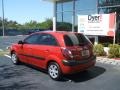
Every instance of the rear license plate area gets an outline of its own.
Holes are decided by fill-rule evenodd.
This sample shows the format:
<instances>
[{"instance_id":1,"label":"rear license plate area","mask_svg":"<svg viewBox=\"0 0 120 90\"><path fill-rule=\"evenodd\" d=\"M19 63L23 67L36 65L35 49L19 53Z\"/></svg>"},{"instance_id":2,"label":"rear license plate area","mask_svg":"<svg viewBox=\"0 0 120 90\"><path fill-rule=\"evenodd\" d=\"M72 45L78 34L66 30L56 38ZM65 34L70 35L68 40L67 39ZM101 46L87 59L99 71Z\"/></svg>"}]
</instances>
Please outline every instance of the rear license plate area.
<instances>
[{"instance_id":1,"label":"rear license plate area","mask_svg":"<svg viewBox=\"0 0 120 90\"><path fill-rule=\"evenodd\" d=\"M89 50L83 50L82 52L82 56L89 56Z\"/></svg>"}]
</instances>

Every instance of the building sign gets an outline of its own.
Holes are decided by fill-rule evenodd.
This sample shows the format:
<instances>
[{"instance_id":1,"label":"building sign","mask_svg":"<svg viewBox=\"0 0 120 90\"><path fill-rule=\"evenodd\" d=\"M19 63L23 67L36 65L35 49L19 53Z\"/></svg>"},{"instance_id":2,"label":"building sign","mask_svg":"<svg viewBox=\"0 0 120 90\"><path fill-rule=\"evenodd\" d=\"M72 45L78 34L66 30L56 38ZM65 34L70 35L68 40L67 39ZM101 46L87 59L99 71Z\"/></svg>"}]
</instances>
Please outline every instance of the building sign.
<instances>
[{"instance_id":1,"label":"building sign","mask_svg":"<svg viewBox=\"0 0 120 90\"><path fill-rule=\"evenodd\" d=\"M78 15L78 32L83 33L86 35L97 35L110 36L114 36L115 28L116 21L116 17L115 13L110 13L112 14L101 14L87 15Z\"/></svg>"}]
</instances>

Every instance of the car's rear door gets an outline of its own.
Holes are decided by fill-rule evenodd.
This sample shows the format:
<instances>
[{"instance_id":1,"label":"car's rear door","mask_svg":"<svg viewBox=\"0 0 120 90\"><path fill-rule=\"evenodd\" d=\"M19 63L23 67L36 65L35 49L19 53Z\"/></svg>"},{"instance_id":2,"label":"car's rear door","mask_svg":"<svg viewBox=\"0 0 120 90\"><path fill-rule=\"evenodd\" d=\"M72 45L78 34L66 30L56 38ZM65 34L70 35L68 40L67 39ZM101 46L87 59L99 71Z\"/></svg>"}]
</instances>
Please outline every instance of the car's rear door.
<instances>
[{"instance_id":1,"label":"car's rear door","mask_svg":"<svg viewBox=\"0 0 120 90\"><path fill-rule=\"evenodd\" d=\"M33 46L32 48L33 52L32 50L34 56L35 56L34 60L32 61L32 65L33 64L39 67L45 68L46 63L46 59L50 54L54 54L53 55L55 54L51 52L54 52L55 49L58 49L58 44L56 40L52 35L45 33L40 33L42 34L38 34L40 35L39 39L37 39L37 43L34 48Z\"/></svg>"}]
</instances>

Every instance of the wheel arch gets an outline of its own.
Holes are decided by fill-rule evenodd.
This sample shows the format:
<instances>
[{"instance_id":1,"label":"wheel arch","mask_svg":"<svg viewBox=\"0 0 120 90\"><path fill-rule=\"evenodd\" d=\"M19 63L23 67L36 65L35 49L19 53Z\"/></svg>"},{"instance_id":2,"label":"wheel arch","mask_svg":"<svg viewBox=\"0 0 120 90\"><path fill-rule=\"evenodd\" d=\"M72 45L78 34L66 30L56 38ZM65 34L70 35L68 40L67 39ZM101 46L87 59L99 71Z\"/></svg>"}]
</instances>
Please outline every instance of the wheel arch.
<instances>
[{"instance_id":1,"label":"wheel arch","mask_svg":"<svg viewBox=\"0 0 120 90\"><path fill-rule=\"evenodd\" d=\"M59 66L58 62L55 61L57 60L49 60L46 65L46 69L48 69L49 64L52 62L54 62L58 64Z\"/></svg>"},{"instance_id":2,"label":"wheel arch","mask_svg":"<svg viewBox=\"0 0 120 90\"><path fill-rule=\"evenodd\" d=\"M11 52L10 50L10 55L12 55L15 51L16 50L12 50Z\"/></svg>"},{"instance_id":3,"label":"wheel arch","mask_svg":"<svg viewBox=\"0 0 120 90\"><path fill-rule=\"evenodd\" d=\"M54 55L49 55L46 59L46 64L45 68L47 69L49 64L52 62L56 62L61 68L61 59L58 57Z\"/></svg>"}]
</instances>

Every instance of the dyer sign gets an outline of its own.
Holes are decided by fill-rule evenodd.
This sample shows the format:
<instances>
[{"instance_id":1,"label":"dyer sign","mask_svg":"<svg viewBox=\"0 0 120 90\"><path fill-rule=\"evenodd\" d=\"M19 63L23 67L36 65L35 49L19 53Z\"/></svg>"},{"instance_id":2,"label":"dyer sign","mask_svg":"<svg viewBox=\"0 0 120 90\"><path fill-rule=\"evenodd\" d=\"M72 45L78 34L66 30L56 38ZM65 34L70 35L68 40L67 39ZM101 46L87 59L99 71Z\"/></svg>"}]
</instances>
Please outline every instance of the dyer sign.
<instances>
[{"instance_id":1,"label":"dyer sign","mask_svg":"<svg viewBox=\"0 0 120 90\"><path fill-rule=\"evenodd\" d=\"M110 36L114 36L115 29L116 25L116 14L114 13L110 13L112 14L102 14L88 15L78 15L78 32L83 33L86 35L95 35Z\"/></svg>"}]
</instances>

